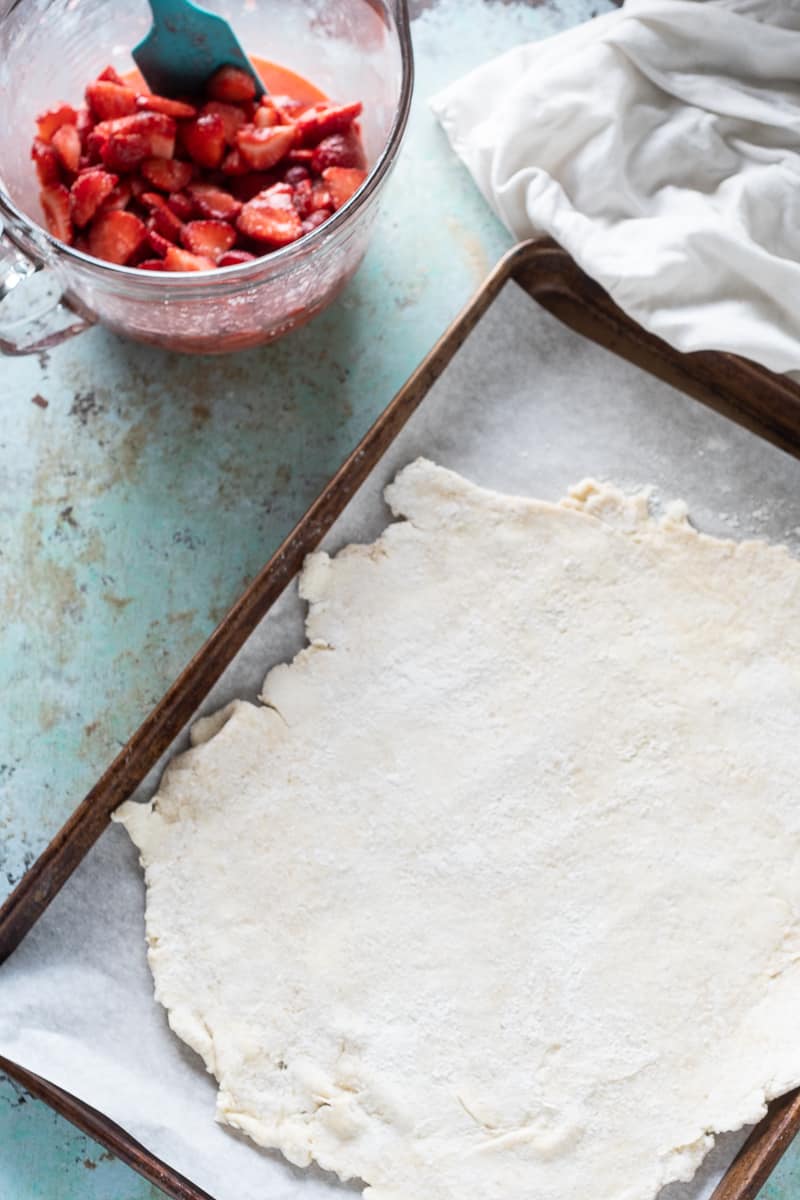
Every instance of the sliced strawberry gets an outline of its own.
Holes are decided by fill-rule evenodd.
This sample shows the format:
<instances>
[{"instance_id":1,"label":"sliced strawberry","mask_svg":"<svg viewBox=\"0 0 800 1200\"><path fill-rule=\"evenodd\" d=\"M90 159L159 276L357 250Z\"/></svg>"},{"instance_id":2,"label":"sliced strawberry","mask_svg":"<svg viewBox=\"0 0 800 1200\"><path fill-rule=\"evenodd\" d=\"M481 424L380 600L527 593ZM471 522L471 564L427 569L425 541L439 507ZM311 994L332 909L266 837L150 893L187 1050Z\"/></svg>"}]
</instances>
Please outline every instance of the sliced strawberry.
<instances>
[{"instance_id":1,"label":"sliced strawberry","mask_svg":"<svg viewBox=\"0 0 800 1200\"><path fill-rule=\"evenodd\" d=\"M103 212L108 211L125 209L130 201L132 196L132 189L130 180L122 178L100 207L99 211Z\"/></svg>"},{"instance_id":2,"label":"sliced strawberry","mask_svg":"<svg viewBox=\"0 0 800 1200\"><path fill-rule=\"evenodd\" d=\"M314 171L321 174L327 167L334 167L366 169L366 159L361 141L358 135L352 129L345 133L334 134L325 138L315 147L311 159L311 166Z\"/></svg>"},{"instance_id":3,"label":"sliced strawberry","mask_svg":"<svg viewBox=\"0 0 800 1200\"><path fill-rule=\"evenodd\" d=\"M81 143L77 128L74 124L65 124L55 131L51 143L62 164L66 170L74 174L79 170L81 154Z\"/></svg>"},{"instance_id":4,"label":"sliced strawberry","mask_svg":"<svg viewBox=\"0 0 800 1200\"><path fill-rule=\"evenodd\" d=\"M140 170L143 177L154 186L166 192L180 191L187 186L194 176L194 169L192 164L175 159L155 158L148 158L141 163Z\"/></svg>"},{"instance_id":5,"label":"sliced strawberry","mask_svg":"<svg viewBox=\"0 0 800 1200\"><path fill-rule=\"evenodd\" d=\"M142 204L149 208L152 214L152 221L155 228L162 236L175 244L180 240L183 227L182 223L168 205L163 197L154 193L144 193L140 198Z\"/></svg>"},{"instance_id":6,"label":"sliced strawberry","mask_svg":"<svg viewBox=\"0 0 800 1200\"><path fill-rule=\"evenodd\" d=\"M94 120L87 106L83 106L77 111L76 125L81 141L81 145L85 149L87 139L94 126Z\"/></svg>"},{"instance_id":7,"label":"sliced strawberry","mask_svg":"<svg viewBox=\"0 0 800 1200\"><path fill-rule=\"evenodd\" d=\"M167 198L167 203L169 207L181 221L185 221L191 218L195 210L195 206L192 200L185 192L181 192L171 193Z\"/></svg>"},{"instance_id":8,"label":"sliced strawberry","mask_svg":"<svg viewBox=\"0 0 800 1200\"><path fill-rule=\"evenodd\" d=\"M94 132L95 135L107 138L121 134L129 134L137 131L138 119L142 114L133 114L126 117L111 119L99 122L95 125Z\"/></svg>"},{"instance_id":9,"label":"sliced strawberry","mask_svg":"<svg viewBox=\"0 0 800 1200\"><path fill-rule=\"evenodd\" d=\"M234 176L230 181L230 190L241 203L245 204L260 192L265 192L267 187L272 187L283 182L283 174L280 166L267 170L251 170L248 175Z\"/></svg>"},{"instance_id":10,"label":"sliced strawberry","mask_svg":"<svg viewBox=\"0 0 800 1200\"><path fill-rule=\"evenodd\" d=\"M362 105L307 104L284 95L256 98L257 82L245 71L226 66L209 81L203 106L140 92L110 66L86 90L87 105L78 112L67 104L47 111L39 118L39 138L31 153L43 188L42 203L49 229L71 244L76 234L89 253L108 261L155 270L204 270L254 261L260 252L286 245L325 222L366 179L366 162L357 122ZM63 185L73 179L71 195ZM174 157L179 137L179 158Z\"/></svg>"},{"instance_id":11,"label":"sliced strawberry","mask_svg":"<svg viewBox=\"0 0 800 1200\"><path fill-rule=\"evenodd\" d=\"M149 191L143 191L137 198L141 205L152 211L166 204L164 197L157 193Z\"/></svg>"},{"instance_id":12,"label":"sliced strawberry","mask_svg":"<svg viewBox=\"0 0 800 1200\"><path fill-rule=\"evenodd\" d=\"M118 84L123 84L123 79L114 68L113 66L109 65L97 76L98 81L106 81Z\"/></svg>"},{"instance_id":13,"label":"sliced strawberry","mask_svg":"<svg viewBox=\"0 0 800 1200\"><path fill-rule=\"evenodd\" d=\"M206 168L213 169L219 166L225 152L226 143L225 136L225 124L219 114L210 113L198 117L182 127L183 144L189 156L199 165Z\"/></svg>"},{"instance_id":14,"label":"sliced strawberry","mask_svg":"<svg viewBox=\"0 0 800 1200\"><path fill-rule=\"evenodd\" d=\"M33 143L31 150L31 157L34 161L39 182L44 187L60 182L60 170L58 157L52 146L38 137Z\"/></svg>"},{"instance_id":15,"label":"sliced strawberry","mask_svg":"<svg viewBox=\"0 0 800 1200\"><path fill-rule=\"evenodd\" d=\"M119 137L136 137L142 139L146 146L146 157L173 158L177 126L174 119L164 114L153 112L138 112L131 115L101 122L95 128L94 133L112 140Z\"/></svg>"},{"instance_id":16,"label":"sliced strawberry","mask_svg":"<svg viewBox=\"0 0 800 1200\"><path fill-rule=\"evenodd\" d=\"M362 170L353 168L330 167L323 170L323 178L331 195L334 209L337 210L344 205L363 183L366 177L366 172Z\"/></svg>"},{"instance_id":17,"label":"sliced strawberry","mask_svg":"<svg viewBox=\"0 0 800 1200\"><path fill-rule=\"evenodd\" d=\"M164 258L173 244L170 240L166 238L155 229L152 225L148 224L147 240L150 247L159 255Z\"/></svg>"},{"instance_id":18,"label":"sliced strawberry","mask_svg":"<svg viewBox=\"0 0 800 1200\"><path fill-rule=\"evenodd\" d=\"M37 132L40 139L47 143L51 141L54 133L63 125L76 123L77 115L76 110L68 104L61 104L46 111L37 118Z\"/></svg>"},{"instance_id":19,"label":"sliced strawberry","mask_svg":"<svg viewBox=\"0 0 800 1200\"><path fill-rule=\"evenodd\" d=\"M236 199L243 203L247 202L263 191L283 181L280 166L268 171L252 171L241 177L231 177L230 182L231 190Z\"/></svg>"},{"instance_id":20,"label":"sliced strawberry","mask_svg":"<svg viewBox=\"0 0 800 1200\"><path fill-rule=\"evenodd\" d=\"M135 90L122 84L104 80L98 80L88 85L85 92L87 104L94 115L100 121L122 117L133 114L136 110L137 94Z\"/></svg>"},{"instance_id":21,"label":"sliced strawberry","mask_svg":"<svg viewBox=\"0 0 800 1200\"><path fill-rule=\"evenodd\" d=\"M202 217L232 221L238 216L242 209L242 203L231 195L231 194L212 184L195 182L189 185L187 192L193 202L195 210Z\"/></svg>"},{"instance_id":22,"label":"sliced strawberry","mask_svg":"<svg viewBox=\"0 0 800 1200\"><path fill-rule=\"evenodd\" d=\"M238 149L231 149L226 155L221 164L220 169L223 174L231 176L240 176L247 175L251 169L242 156Z\"/></svg>"},{"instance_id":23,"label":"sliced strawberry","mask_svg":"<svg viewBox=\"0 0 800 1200\"><path fill-rule=\"evenodd\" d=\"M183 227L182 223L167 205L153 210L153 219L157 230L166 238L176 244L180 239Z\"/></svg>"},{"instance_id":24,"label":"sliced strawberry","mask_svg":"<svg viewBox=\"0 0 800 1200\"><path fill-rule=\"evenodd\" d=\"M363 106L360 102L337 106L326 104L315 105L297 118L297 144L306 146L318 144L320 140L334 134L341 133L348 129L356 118L361 114Z\"/></svg>"},{"instance_id":25,"label":"sliced strawberry","mask_svg":"<svg viewBox=\"0 0 800 1200\"><path fill-rule=\"evenodd\" d=\"M302 230L303 234L307 234L327 221L332 214L332 209L321 208L313 212L306 218L302 222Z\"/></svg>"},{"instance_id":26,"label":"sliced strawberry","mask_svg":"<svg viewBox=\"0 0 800 1200\"><path fill-rule=\"evenodd\" d=\"M165 269L173 271L198 271L214 269L215 264L212 259L199 256L171 245L164 259Z\"/></svg>"},{"instance_id":27,"label":"sliced strawberry","mask_svg":"<svg viewBox=\"0 0 800 1200\"><path fill-rule=\"evenodd\" d=\"M105 140L101 146L100 157L104 165L110 170L118 172L128 172L133 170L149 155L149 146L144 136L134 133L116 135Z\"/></svg>"},{"instance_id":28,"label":"sliced strawberry","mask_svg":"<svg viewBox=\"0 0 800 1200\"><path fill-rule=\"evenodd\" d=\"M70 211L70 198L68 189L62 184L55 184L43 188L40 194L40 202L48 229L53 236L68 244L72 242L73 236L73 229Z\"/></svg>"},{"instance_id":29,"label":"sliced strawberry","mask_svg":"<svg viewBox=\"0 0 800 1200\"><path fill-rule=\"evenodd\" d=\"M213 100L206 103L200 111L201 115L217 115L222 119L224 127L226 145L234 146L237 132L247 120L244 111L240 106L219 101Z\"/></svg>"},{"instance_id":30,"label":"sliced strawberry","mask_svg":"<svg viewBox=\"0 0 800 1200\"><path fill-rule=\"evenodd\" d=\"M333 210L333 199L324 179L317 179L313 181L311 203L310 207L314 211L321 209Z\"/></svg>"},{"instance_id":31,"label":"sliced strawberry","mask_svg":"<svg viewBox=\"0 0 800 1200\"><path fill-rule=\"evenodd\" d=\"M141 262L153 257L146 237L144 241L134 253L127 263L128 267L138 267Z\"/></svg>"},{"instance_id":32,"label":"sliced strawberry","mask_svg":"<svg viewBox=\"0 0 800 1200\"><path fill-rule=\"evenodd\" d=\"M271 104L267 103L259 106L254 113L253 122L257 128L269 128L283 123L280 112Z\"/></svg>"},{"instance_id":33,"label":"sliced strawberry","mask_svg":"<svg viewBox=\"0 0 800 1200\"><path fill-rule=\"evenodd\" d=\"M284 121L295 121L302 112L306 110L309 106L293 97L286 95L272 95L261 97L260 105L274 107L281 115Z\"/></svg>"},{"instance_id":34,"label":"sliced strawberry","mask_svg":"<svg viewBox=\"0 0 800 1200\"><path fill-rule=\"evenodd\" d=\"M100 164L102 161L103 152L109 144L109 137L102 133L98 133L95 128L86 135L85 144L85 157L90 164Z\"/></svg>"},{"instance_id":35,"label":"sliced strawberry","mask_svg":"<svg viewBox=\"0 0 800 1200\"><path fill-rule=\"evenodd\" d=\"M196 107L188 103L149 93L140 93L136 99L136 107L140 110L157 112L168 116L177 120L194 118L197 114Z\"/></svg>"},{"instance_id":36,"label":"sliced strawberry","mask_svg":"<svg viewBox=\"0 0 800 1200\"><path fill-rule=\"evenodd\" d=\"M91 254L98 258L117 264L126 264L145 241L148 232L143 222L131 212L116 210L96 215L89 232L89 249Z\"/></svg>"},{"instance_id":37,"label":"sliced strawberry","mask_svg":"<svg viewBox=\"0 0 800 1200\"><path fill-rule=\"evenodd\" d=\"M284 184L277 184L257 195L245 205L237 220L237 226L241 232L247 236L275 247L286 245L292 242L302 235L302 225L293 203L291 186Z\"/></svg>"},{"instance_id":38,"label":"sliced strawberry","mask_svg":"<svg viewBox=\"0 0 800 1200\"><path fill-rule=\"evenodd\" d=\"M294 147L287 156L287 163L293 165L301 165L310 168L312 159L315 151L308 149L299 149Z\"/></svg>"},{"instance_id":39,"label":"sliced strawberry","mask_svg":"<svg viewBox=\"0 0 800 1200\"><path fill-rule=\"evenodd\" d=\"M150 157L170 159L174 156L177 125L175 120L167 115L155 112L142 112L129 119L136 122L136 131L141 133L148 140Z\"/></svg>"},{"instance_id":40,"label":"sliced strawberry","mask_svg":"<svg viewBox=\"0 0 800 1200\"><path fill-rule=\"evenodd\" d=\"M312 205L313 193L311 179L307 177L295 183L288 179L284 180L293 188L293 203L301 219L307 218L313 210L313 203ZM291 170L299 170L296 167Z\"/></svg>"},{"instance_id":41,"label":"sliced strawberry","mask_svg":"<svg viewBox=\"0 0 800 1200\"><path fill-rule=\"evenodd\" d=\"M255 170L266 170L274 166L285 157L294 143L295 133L294 125L282 126L268 128L245 127L236 134L237 146L244 160Z\"/></svg>"},{"instance_id":42,"label":"sliced strawberry","mask_svg":"<svg viewBox=\"0 0 800 1200\"><path fill-rule=\"evenodd\" d=\"M216 262L221 256L232 248L236 239L236 232L229 223L216 220L203 220L191 222L184 226L181 236L182 244L192 253L210 258Z\"/></svg>"},{"instance_id":43,"label":"sliced strawberry","mask_svg":"<svg viewBox=\"0 0 800 1200\"><path fill-rule=\"evenodd\" d=\"M238 265L256 260L256 256L247 251L241 250L231 250L222 255L217 261L217 266L221 268L231 266Z\"/></svg>"},{"instance_id":44,"label":"sliced strawberry","mask_svg":"<svg viewBox=\"0 0 800 1200\"><path fill-rule=\"evenodd\" d=\"M74 224L81 228L89 223L103 203L110 197L118 182L118 176L99 169L93 169L78 176L71 188L71 213Z\"/></svg>"},{"instance_id":45,"label":"sliced strawberry","mask_svg":"<svg viewBox=\"0 0 800 1200\"><path fill-rule=\"evenodd\" d=\"M294 187L305 181L310 181L310 174L307 168L302 165L294 165L287 168L283 175L283 181Z\"/></svg>"},{"instance_id":46,"label":"sliced strawberry","mask_svg":"<svg viewBox=\"0 0 800 1200\"><path fill-rule=\"evenodd\" d=\"M255 98L257 89L255 81L249 73L239 68L232 66L222 66L211 78L206 85L206 91L209 98L227 102L247 101Z\"/></svg>"}]
</instances>

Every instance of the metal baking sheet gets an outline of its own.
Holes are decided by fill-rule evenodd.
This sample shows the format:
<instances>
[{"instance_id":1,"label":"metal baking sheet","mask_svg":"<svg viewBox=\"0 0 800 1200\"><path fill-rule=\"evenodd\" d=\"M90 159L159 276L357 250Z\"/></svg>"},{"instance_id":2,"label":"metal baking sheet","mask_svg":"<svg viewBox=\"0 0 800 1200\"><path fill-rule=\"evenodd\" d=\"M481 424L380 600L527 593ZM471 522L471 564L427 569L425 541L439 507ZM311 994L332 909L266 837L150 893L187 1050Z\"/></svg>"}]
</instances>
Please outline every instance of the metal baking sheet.
<instances>
[{"instance_id":1,"label":"metal baking sheet","mask_svg":"<svg viewBox=\"0 0 800 1200\"><path fill-rule=\"evenodd\" d=\"M8 1070L174 1196L223 1200L308 1200L351 1192L320 1172L299 1172L212 1121L215 1085L192 1054L169 1033L162 1010L153 1002L143 943L143 888L134 852L122 829L104 829L111 809L137 785L142 799L152 792L165 760L185 745L187 717L211 711L236 696L254 700L267 669L303 645L303 612L293 584L278 594L323 533L327 549L374 538L390 518L380 493L399 467L422 454L493 488L554 499L587 474L633 488L653 484L655 502L683 497L700 529L723 536L759 536L800 549L800 466L796 459L685 395L674 383L796 453L800 444L800 389L727 355L678 356L628 322L556 247L542 245L515 250L401 393L307 518L262 573L0 913L0 953L10 953L0 987L0 1049ZM721 1188L726 1200L749 1200L800 1122L800 1101L775 1105L774 1115ZM666 1189L669 1200L709 1196L744 1138L741 1134L722 1137L695 1183ZM583 331L579 335L553 316L548 308ZM642 371L642 366L672 381L667 384Z\"/></svg>"}]
</instances>

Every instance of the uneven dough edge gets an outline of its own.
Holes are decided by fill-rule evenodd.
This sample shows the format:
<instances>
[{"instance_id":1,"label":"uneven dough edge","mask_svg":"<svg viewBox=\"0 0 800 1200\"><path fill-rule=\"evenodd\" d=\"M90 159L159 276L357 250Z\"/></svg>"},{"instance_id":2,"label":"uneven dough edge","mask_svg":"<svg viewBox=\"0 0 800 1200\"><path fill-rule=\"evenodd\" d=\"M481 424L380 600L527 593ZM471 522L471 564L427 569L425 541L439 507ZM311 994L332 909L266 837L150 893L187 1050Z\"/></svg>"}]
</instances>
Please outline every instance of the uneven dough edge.
<instances>
[{"instance_id":1,"label":"uneven dough edge","mask_svg":"<svg viewBox=\"0 0 800 1200\"><path fill-rule=\"evenodd\" d=\"M724 542L699 533L689 526L685 506L675 505L660 520L649 516L646 492L630 497L612 487L587 480L575 487L557 504L491 493L421 459L403 470L384 493L394 514L407 520L391 526L372 545L348 547L338 555L377 556L390 552L395 538L405 536L403 525L426 531L486 517L488 511L500 522L532 512L557 512L610 526L618 536L636 539L644 534L670 542L676 539L697 539L726 546L730 556L745 560L754 572L765 560L797 571L797 564L786 549L757 542ZM306 626L309 643L291 662L271 669L263 687L264 709L240 701L197 723L192 735L195 748L169 766L164 782L191 765L191 755L247 722L262 731L266 722L277 745L286 733L281 713L269 700L275 684L315 654L324 653L328 644L317 628L325 613L331 561L324 552L308 558L300 579L300 595L309 602ZM304 1165L312 1160L348 1179L352 1173L341 1170L341 1159L314 1150L313 1120L288 1129L229 1106L224 1092L219 1093L218 1118L243 1131L261 1145L281 1150L291 1161ZM147 877L162 837L164 821L156 799L148 805L127 802L112 817L125 826L139 850ZM654 1167L655 1189L672 1181L690 1178L715 1141L712 1132L699 1129L696 1139L683 1146L669 1148ZM219 1078L214 1036L196 1012L174 1009L168 1014L173 1031L202 1056L208 1070ZM785 1078L775 1080L750 1097L750 1104L728 1128L738 1128L761 1117L766 1101L800 1083L800 1060ZM368 1187L365 1194L379 1200L412 1200L405 1191L381 1184ZM650 1189L640 1192L643 1198L652 1194Z\"/></svg>"}]
</instances>

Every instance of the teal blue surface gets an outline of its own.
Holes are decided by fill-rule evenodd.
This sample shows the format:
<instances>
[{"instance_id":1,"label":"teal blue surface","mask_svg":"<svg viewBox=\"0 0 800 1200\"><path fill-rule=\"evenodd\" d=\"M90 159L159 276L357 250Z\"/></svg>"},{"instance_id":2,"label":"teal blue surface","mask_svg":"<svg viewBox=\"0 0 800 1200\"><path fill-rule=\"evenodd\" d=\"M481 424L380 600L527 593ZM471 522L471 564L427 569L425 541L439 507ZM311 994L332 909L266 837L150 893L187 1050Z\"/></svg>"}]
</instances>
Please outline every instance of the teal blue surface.
<instances>
[{"instance_id":1,"label":"teal blue surface","mask_svg":"<svg viewBox=\"0 0 800 1200\"><path fill-rule=\"evenodd\" d=\"M0 599L3 625L0 682L5 717L0 732L0 894L9 890L214 626L510 243L448 148L424 101L445 82L521 40L545 35L611 7L607 0L558 0L539 6L478 0L445 0L414 23L418 84L407 143L387 194L379 229L363 268L339 302L313 323L273 346L223 359L184 358L128 343L96 329L38 359L4 359L0 437ZM0 1077L0 1197L4 1200L150 1200L160 1194L46 1108ZM792 1150L764 1193L771 1200L800 1196L800 1154Z\"/></svg>"}]
</instances>

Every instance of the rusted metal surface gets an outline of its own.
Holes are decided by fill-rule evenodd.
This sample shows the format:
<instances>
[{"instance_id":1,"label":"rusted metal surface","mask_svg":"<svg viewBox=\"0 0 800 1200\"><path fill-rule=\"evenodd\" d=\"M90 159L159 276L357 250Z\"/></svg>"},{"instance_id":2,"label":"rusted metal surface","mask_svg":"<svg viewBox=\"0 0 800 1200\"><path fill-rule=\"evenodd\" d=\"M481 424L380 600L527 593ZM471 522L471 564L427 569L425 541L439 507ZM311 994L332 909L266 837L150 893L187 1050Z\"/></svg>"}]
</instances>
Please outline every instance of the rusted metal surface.
<instances>
[{"instance_id":1,"label":"rusted metal surface","mask_svg":"<svg viewBox=\"0 0 800 1200\"><path fill-rule=\"evenodd\" d=\"M391 185L376 241L363 270L333 310L283 343L226 360L185 360L125 343L98 330L32 359L5 359L0 450L0 599L3 621L0 673L6 718L0 727L0 897L11 888L206 636L510 242L446 147L424 101L438 86L521 39L549 34L610 7L604 0L554 0L528 5L500 0L417 0L415 35L419 84L407 146ZM12 1200L152 1199L161 1193L16 1085L0 1077L0 1194ZM800 1195L800 1156L790 1150L766 1188L772 1200Z\"/></svg>"}]
</instances>

